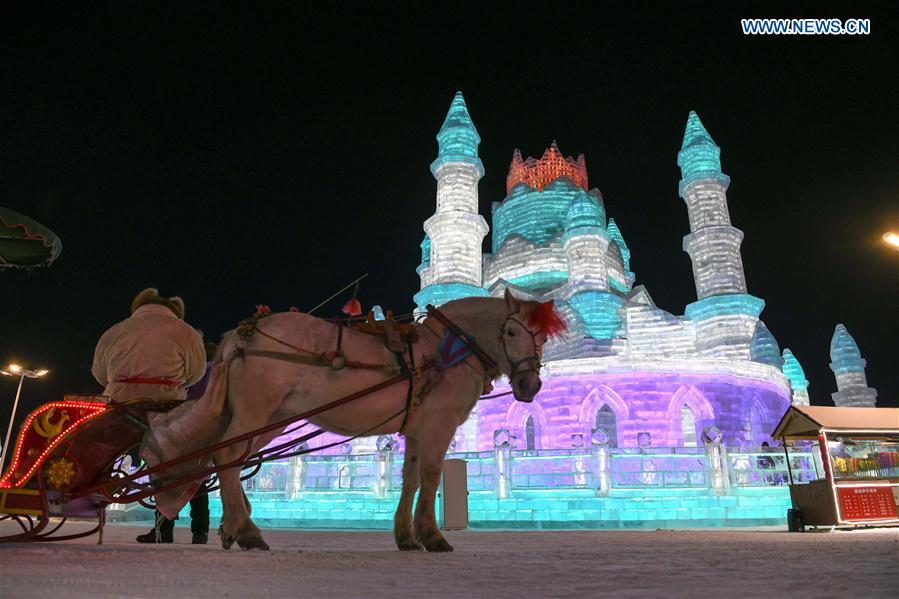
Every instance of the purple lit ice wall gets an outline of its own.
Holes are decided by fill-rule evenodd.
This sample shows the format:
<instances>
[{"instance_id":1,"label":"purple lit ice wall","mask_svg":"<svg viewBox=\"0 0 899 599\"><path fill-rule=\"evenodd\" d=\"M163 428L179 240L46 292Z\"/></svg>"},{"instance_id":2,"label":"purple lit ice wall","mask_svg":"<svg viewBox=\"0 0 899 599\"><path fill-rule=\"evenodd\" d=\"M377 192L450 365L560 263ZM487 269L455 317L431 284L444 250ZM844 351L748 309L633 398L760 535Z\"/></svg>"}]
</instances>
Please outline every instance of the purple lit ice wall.
<instances>
[{"instance_id":1,"label":"purple lit ice wall","mask_svg":"<svg viewBox=\"0 0 899 599\"><path fill-rule=\"evenodd\" d=\"M543 376L543 388L531 404L517 402L509 396L480 402L477 414L477 451L492 450L494 430L506 428L515 436L517 449L567 449L582 440L589 447L593 428L602 428L608 433L612 447L638 447L638 435L648 432L652 447L702 446L701 433L704 427L713 425L719 428L727 445L758 446L771 440L770 433L790 404L789 389L770 381L746 378L728 374L631 372L593 375ZM500 385L495 392L509 391L508 387Z\"/></svg>"}]
</instances>

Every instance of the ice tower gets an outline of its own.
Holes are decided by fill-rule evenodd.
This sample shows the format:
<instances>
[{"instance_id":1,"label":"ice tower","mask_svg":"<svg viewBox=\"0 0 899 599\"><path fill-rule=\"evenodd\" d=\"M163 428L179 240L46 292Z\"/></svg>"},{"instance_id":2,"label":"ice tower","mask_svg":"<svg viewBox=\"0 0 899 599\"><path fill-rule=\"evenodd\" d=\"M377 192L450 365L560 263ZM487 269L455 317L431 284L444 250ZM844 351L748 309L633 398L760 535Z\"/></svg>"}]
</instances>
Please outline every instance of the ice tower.
<instances>
[{"instance_id":1,"label":"ice tower","mask_svg":"<svg viewBox=\"0 0 899 599\"><path fill-rule=\"evenodd\" d=\"M865 407L875 407L877 394L875 389L868 387L865 372L866 361L862 358L858 347L854 339L843 324L837 324L831 341L830 352L831 361L830 366L836 379L837 387L837 392L832 394L832 398L836 406Z\"/></svg>"},{"instance_id":2,"label":"ice tower","mask_svg":"<svg viewBox=\"0 0 899 599\"><path fill-rule=\"evenodd\" d=\"M478 155L480 137L470 116L462 92L456 92L444 122L437 135L438 155L431 165L431 171L437 182L436 213L424 222L425 237L422 243L422 262L417 270L421 279L421 290L413 298L421 312L428 303L439 305L451 299L473 296L486 296L487 292L482 286L482 266L481 245L489 227L478 211L478 183L484 174L483 164Z\"/></svg>"},{"instance_id":3,"label":"ice tower","mask_svg":"<svg viewBox=\"0 0 899 599\"><path fill-rule=\"evenodd\" d=\"M686 306L686 316L695 322L697 350L701 356L749 359L751 342L759 315L764 306L764 300L748 294L740 250L743 232L731 225L726 196L730 178L721 171L720 150L706 130L696 113L690 111L682 145L676 161L683 175L679 185L679 194L687 204L690 227L690 233L684 237L683 248L691 257L698 301Z\"/></svg>"}]
</instances>

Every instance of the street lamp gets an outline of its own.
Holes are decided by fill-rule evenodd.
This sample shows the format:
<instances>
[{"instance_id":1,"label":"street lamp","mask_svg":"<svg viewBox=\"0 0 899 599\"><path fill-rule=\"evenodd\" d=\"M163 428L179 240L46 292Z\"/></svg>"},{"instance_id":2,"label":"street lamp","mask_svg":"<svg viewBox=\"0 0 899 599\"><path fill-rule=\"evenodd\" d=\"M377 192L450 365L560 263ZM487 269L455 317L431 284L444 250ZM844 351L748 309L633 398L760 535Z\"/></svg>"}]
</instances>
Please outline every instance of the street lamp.
<instances>
[{"instance_id":1,"label":"street lamp","mask_svg":"<svg viewBox=\"0 0 899 599\"><path fill-rule=\"evenodd\" d=\"M882 239L895 250L899 251L899 234L892 232L888 232L882 235Z\"/></svg>"},{"instance_id":2,"label":"street lamp","mask_svg":"<svg viewBox=\"0 0 899 599\"><path fill-rule=\"evenodd\" d=\"M45 369L35 371L22 368L22 367L11 362L6 369L0 369L0 374L8 376L16 376L20 377L19 383L6 436L3 441L2 455L0 453L0 474L2 474L13 426L15 415L23 384L25 378L32 378L36 379L46 375L49 371Z\"/></svg>"}]
</instances>

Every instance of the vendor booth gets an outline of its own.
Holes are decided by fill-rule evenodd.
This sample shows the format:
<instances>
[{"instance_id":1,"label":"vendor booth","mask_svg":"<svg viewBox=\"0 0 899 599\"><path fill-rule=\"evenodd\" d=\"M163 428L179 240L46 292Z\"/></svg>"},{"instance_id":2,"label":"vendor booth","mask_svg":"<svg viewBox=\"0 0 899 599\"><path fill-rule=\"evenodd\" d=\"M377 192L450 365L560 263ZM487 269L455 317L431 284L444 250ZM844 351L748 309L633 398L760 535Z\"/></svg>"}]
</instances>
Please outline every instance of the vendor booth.
<instances>
[{"instance_id":1,"label":"vendor booth","mask_svg":"<svg viewBox=\"0 0 899 599\"><path fill-rule=\"evenodd\" d=\"M782 440L789 465L789 450L797 445L812 443L820 449L820 479L808 482L797 482L789 470L792 509L788 510L788 523L790 531L801 531L806 526L854 526L899 524L897 509L899 502L899 408L799 406L790 407L771 436Z\"/></svg>"}]
</instances>

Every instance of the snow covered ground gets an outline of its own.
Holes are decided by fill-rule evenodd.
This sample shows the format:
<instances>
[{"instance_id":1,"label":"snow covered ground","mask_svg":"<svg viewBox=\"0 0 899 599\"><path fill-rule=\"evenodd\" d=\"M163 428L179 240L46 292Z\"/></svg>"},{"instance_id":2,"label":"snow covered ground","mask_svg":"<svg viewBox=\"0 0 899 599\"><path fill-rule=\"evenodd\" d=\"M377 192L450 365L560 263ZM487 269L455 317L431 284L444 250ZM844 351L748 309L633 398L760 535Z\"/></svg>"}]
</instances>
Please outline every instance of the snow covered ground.
<instances>
[{"instance_id":1,"label":"snow covered ground","mask_svg":"<svg viewBox=\"0 0 899 599\"><path fill-rule=\"evenodd\" d=\"M105 545L96 545L96 537L68 542L0 545L0 597L22 599L33 597L149 597L182 599L208 597L470 597L644 597L896 597L899 590L899 529L875 529L828 533L789 534L778 529L730 530L451 532L446 536L455 547L454 554L401 553L395 549L390 532L266 530L265 537L273 549L269 552L222 551L216 536L205 546L191 546L189 529L176 528L176 544L158 546L138 545L133 539L148 527L119 524L107 526Z\"/></svg>"}]
</instances>

